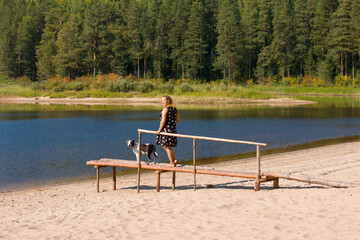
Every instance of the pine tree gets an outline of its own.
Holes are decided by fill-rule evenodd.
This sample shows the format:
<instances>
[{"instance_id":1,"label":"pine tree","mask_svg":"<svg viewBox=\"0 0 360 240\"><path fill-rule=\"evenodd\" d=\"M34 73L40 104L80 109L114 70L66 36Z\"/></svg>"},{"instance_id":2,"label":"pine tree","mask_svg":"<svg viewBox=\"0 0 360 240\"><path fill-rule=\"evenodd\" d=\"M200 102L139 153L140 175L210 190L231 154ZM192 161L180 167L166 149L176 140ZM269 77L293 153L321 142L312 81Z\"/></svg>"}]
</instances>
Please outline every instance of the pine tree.
<instances>
[{"instance_id":1,"label":"pine tree","mask_svg":"<svg viewBox=\"0 0 360 240\"><path fill-rule=\"evenodd\" d=\"M127 71L130 57L129 56L128 50L130 46L130 42L128 36L125 18L126 18L127 1L122 0L115 2L114 7L114 11L115 17L114 21L109 24L109 30L112 34L113 38L110 42L111 52L112 52L111 57L109 61L112 72L121 75L127 75Z\"/></svg>"},{"instance_id":2,"label":"pine tree","mask_svg":"<svg viewBox=\"0 0 360 240\"><path fill-rule=\"evenodd\" d=\"M296 26L295 31L296 35L296 51L299 53L300 57L299 55L300 64L299 75L303 75L303 65L305 53L308 48L309 48L310 28L309 24L310 20L309 14L307 6L307 1L305 0L296 0L295 3L295 20Z\"/></svg>"},{"instance_id":3,"label":"pine tree","mask_svg":"<svg viewBox=\"0 0 360 240\"><path fill-rule=\"evenodd\" d=\"M314 47L315 54L323 59L324 59L327 49L326 43L326 38L330 28L330 18L331 14L333 11L333 7L332 0L318 0L317 3L313 19L312 20L312 24L313 24L311 32L311 36L312 44Z\"/></svg>"},{"instance_id":4,"label":"pine tree","mask_svg":"<svg viewBox=\"0 0 360 240\"><path fill-rule=\"evenodd\" d=\"M154 61L154 72L157 72L156 76L159 78L163 77L167 79L170 74L169 70L170 70L169 58L170 50L168 44L168 42L171 18L171 10L172 0L163 0L160 5L156 23L156 28L155 34L156 32L155 38L153 55Z\"/></svg>"},{"instance_id":5,"label":"pine tree","mask_svg":"<svg viewBox=\"0 0 360 240\"><path fill-rule=\"evenodd\" d=\"M13 23L13 10L14 8L12 0L2 0L0 3L0 33L1 31L0 38L0 74L7 76L14 76L14 72L12 66L14 61L13 52L13 45L15 37L11 27Z\"/></svg>"},{"instance_id":6,"label":"pine tree","mask_svg":"<svg viewBox=\"0 0 360 240\"><path fill-rule=\"evenodd\" d=\"M272 43L272 52L274 59L276 63L279 67L280 75L284 78L286 71L288 76L290 75L290 68L294 59L292 50L294 46L293 42L293 31L292 33L293 25L293 21L291 7L289 0L281 0L279 1L275 1L274 10L274 14L273 25L274 29L273 34L274 37Z\"/></svg>"},{"instance_id":7,"label":"pine tree","mask_svg":"<svg viewBox=\"0 0 360 240\"><path fill-rule=\"evenodd\" d=\"M240 60L241 42L242 41L240 31L240 20L238 2L235 0L222 0L219 4L219 12L217 16L217 21L216 30L218 34L218 41L216 47L216 51L218 55L216 63L216 68L223 70L223 79L235 80L238 69L238 64Z\"/></svg>"},{"instance_id":8,"label":"pine tree","mask_svg":"<svg viewBox=\"0 0 360 240\"><path fill-rule=\"evenodd\" d=\"M174 0L172 6L171 10L172 14L171 28L169 32L169 46L171 50L170 58L172 59L174 67L173 68L176 72L176 77L178 77L178 69L181 68L181 78L184 79L185 77L185 64L186 60L185 51L185 39L187 36L189 18L190 8L188 0Z\"/></svg>"},{"instance_id":9,"label":"pine tree","mask_svg":"<svg viewBox=\"0 0 360 240\"><path fill-rule=\"evenodd\" d=\"M206 37L205 35L205 40L208 46L206 52L207 52L204 57L204 69L203 73L204 77L208 80L214 79L218 79L222 75L218 70L214 69L214 66L216 58L216 52L215 52L217 41L217 35L215 27L216 25L216 17L218 10L219 1L215 0L204 0L205 16L205 31Z\"/></svg>"},{"instance_id":10,"label":"pine tree","mask_svg":"<svg viewBox=\"0 0 360 240\"><path fill-rule=\"evenodd\" d=\"M154 23L151 21L153 20L150 16L149 7L153 7L153 2L148 2L146 1L142 3L142 13L140 17L140 29L141 37L143 40L143 78L147 78L151 73L152 72L148 72L148 61L151 55L151 50L153 46L154 30Z\"/></svg>"},{"instance_id":11,"label":"pine tree","mask_svg":"<svg viewBox=\"0 0 360 240\"><path fill-rule=\"evenodd\" d=\"M79 69L80 68L79 63L81 50L80 46L79 37L78 21L74 15L70 15L69 19L64 23L62 25L57 38L56 44L58 49L58 53L55 58L55 63L57 67L57 72L60 77L67 77L69 82L72 77L76 76Z\"/></svg>"},{"instance_id":12,"label":"pine tree","mask_svg":"<svg viewBox=\"0 0 360 240\"><path fill-rule=\"evenodd\" d=\"M360 0L352 0L351 3L351 10L350 14L351 18L351 27L352 47L352 77L354 80L355 76L355 54L357 53L359 60L360 54ZM360 75L355 77L360 78Z\"/></svg>"},{"instance_id":13,"label":"pine tree","mask_svg":"<svg viewBox=\"0 0 360 240\"><path fill-rule=\"evenodd\" d=\"M35 64L36 60L35 55L35 49L40 39L42 27L42 14L41 7L38 1L27 1L29 2L16 1L15 6L15 10L21 10L15 14L14 21L14 29L16 32L16 40L15 45L14 52L16 56L16 62L14 66L16 69L16 76L27 76L35 81L36 77L36 68Z\"/></svg>"},{"instance_id":14,"label":"pine tree","mask_svg":"<svg viewBox=\"0 0 360 240\"><path fill-rule=\"evenodd\" d=\"M139 2L135 1L130 1L130 3L127 15L127 32L130 40L130 44L129 53L134 66L134 75L140 78L140 59L142 58L143 52L143 43L141 33L140 19L142 12L141 6L140 6Z\"/></svg>"},{"instance_id":15,"label":"pine tree","mask_svg":"<svg viewBox=\"0 0 360 240\"><path fill-rule=\"evenodd\" d=\"M84 25L82 35L83 42L82 46L86 55L85 63L92 68L92 74L94 78L98 70L104 73L110 72L111 51L110 40L112 40L112 36L109 31L108 26L113 20L114 13L114 9L112 4L106 1L102 1L96 0L86 8L85 14Z\"/></svg>"},{"instance_id":16,"label":"pine tree","mask_svg":"<svg viewBox=\"0 0 360 240\"><path fill-rule=\"evenodd\" d=\"M257 60L253 58L257 55L256 46L257 48L257 41L256 37L258 34L257 32L258 30L256 26L259 24L257 23L259 18L258 14L258 10L256 7L258 4L258 0L245 0L243 3L243 9L241 13L242 20L244 28L245 36L245 49L247 50L249 58L248 63L248 78L250 79L252 75L253 69L253 61Z\"/></svg>"},{"instance_id":17,"label":"pine tree","mask_svg":"<svg viewBox=\"0 0 360 240\"><path fill-rule=\"evenodd\" d=\"M42 34L40 43L37 47L36 54L38 60L36 64L38 72L38 77L42 80L52 77L56 74L56 65L54 59L57 53L57 45L56 47L57 36L61 26L61 13L59 8L52 8L47 14L45 18L45 26L43 34Z\"/></svg>"},{"instance_id":18,"label":"pine tree","mask_svg":"<svg viewBox=\"0 0 360 240\"><path fill-rule=\"evenodd\" d=\"M204 40L205 31L204 20L204 14L205 12L203 4L197 0L192 3L191 8L188 25L188 30L186 34L186 38L184 44L186 60L186 64L188 69L189 76L193 77L195 80L201 75L201 71L204 67L203 62L203 57L206 52L207 45Z\"/></svg>"},{"instance_id":19,"label":"pine tree","mask_svg":"<svg viewBox=\"0 0 360 240\"><path fill-rule=\"evenodd\" d=\"M271 42L272 38L272 27L271 4L271 0L258 0L258 14L259 18L256 26L257 30L256 40L258 47L259 45L260 52L258 55L257 66L256 64L255 75L258 79L264 79L267 74L267 69L269 65L270 61L270 50L269 46Z\"/></svg>"},{"instance_id":20,"label":"pine tree","mask_svg":"<svg viewBox=\"0 0 360 240\"><path fill-rule=\"evenodd\" d=\"M149 68L148 75L151 76L155 77L156 75L156 65L158 57L158 53L156 48L157 44L156 39L157 41L157 28L156 28L158 20L159 8L160 2L157 0L150 0L148 1L147 12L147 20L145 24L145 28L144 35L145 33L144 41L145 39L144 48L144 61L148 62ZM150 72L151 65L153 70L151 71ZM147 61L147 59L151 59L151 61ZM159 71L158 76L161 75ZM146 70L147 68L144 67ZM144 65L145 67L145 62Z\"/></svg>"},{"instance_id":21,"label":"pine tree","mask_svg":"<svg viewBox=\"0 0 360 240\"><path fill-rule=\"evenodd\" d=\"M330 55L336 60L337 59L340 63L340 75L348 77L348 53L352 52L350 51L351 41L350 23L351 19L350 17L351 5L351 0L339 0L339 5L333 15L332 22L332 28L330 34L330 38L329 42L331 47Z\"/></svg>"}]
</instances>

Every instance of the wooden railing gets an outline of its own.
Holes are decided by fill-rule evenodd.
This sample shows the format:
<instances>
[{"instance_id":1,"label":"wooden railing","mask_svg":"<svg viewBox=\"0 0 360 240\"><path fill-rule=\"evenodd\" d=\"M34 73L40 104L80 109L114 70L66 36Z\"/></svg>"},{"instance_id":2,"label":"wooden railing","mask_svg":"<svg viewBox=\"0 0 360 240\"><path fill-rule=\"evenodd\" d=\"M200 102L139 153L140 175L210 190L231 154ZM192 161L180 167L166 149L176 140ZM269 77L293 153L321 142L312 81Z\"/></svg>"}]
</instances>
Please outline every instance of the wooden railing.
<instances>
[{"instance_id":1,"label":"wooden railing","mask_svg":"<svg viewBox=\"0 0 360 240\"><path fill-rule=\"evenodd\" d=\"M170 136L193 139L193 156L194 178L194 190L196 190L196 140L204 140L224 142L235 143L243 144L254 145L256 146L257 174L255 185L255 190L260 190L261 169L260 156L260 146L267 146L267 144L263 143L253 142L249 141L233 140L232 139L216 138L212 137L196 136L180 134L166 133L162 132L159 134ZM140 152L141 138L141 133L157 134L156 131L138 129L138 139L139 147L138 152ZM141 157L139 153L138 156L138 160L137 158L139 164L138 169L138 191L139 193L140 185L140 175ZM173 172L173 179L175 176L175 172Z\"/></svg>"}]
</instances>

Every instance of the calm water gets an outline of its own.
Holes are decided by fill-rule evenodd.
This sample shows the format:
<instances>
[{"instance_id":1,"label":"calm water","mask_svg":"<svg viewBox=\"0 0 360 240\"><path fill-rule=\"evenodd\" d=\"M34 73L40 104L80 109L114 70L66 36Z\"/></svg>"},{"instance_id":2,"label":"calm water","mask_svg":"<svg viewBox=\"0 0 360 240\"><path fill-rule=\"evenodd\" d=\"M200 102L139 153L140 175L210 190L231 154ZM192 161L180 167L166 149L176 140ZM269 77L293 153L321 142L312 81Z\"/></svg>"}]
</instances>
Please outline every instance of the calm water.
<instances>
[{"instance_id":1,"label":"calm water","mask_svg":"<svg viewBox=\"0 0 360 240\"><path fill-rule=\"evenodd\" d=\"M127 139L137 139L137 129L157 130L159 123L159 114L162 107L102 106L72 106L52 105L48 106L38 105L0 105L0 191L24 187L91 177L94 177L95 168L86 166L86 161L103 158L135 159L134 153L124 145ZM268 147L261 149L281 148L331 138L360 135L360 99L316 99L320 103L293 107L250 106L238 105L212 107L200 106L178 106L183 121L178 126L178 133L184 134L253 141L267 143ZM243 145L208 141L197 141L197 158L209 158L255 151L255 147ZM192 139L178 139L178 146L175 150L175 157L181 161L191 160L192 156ZM155 143L155 135L144 134L143 141ZM158 147L161 162L167 162L166 152Z\"/></svg>"}]
</instances>

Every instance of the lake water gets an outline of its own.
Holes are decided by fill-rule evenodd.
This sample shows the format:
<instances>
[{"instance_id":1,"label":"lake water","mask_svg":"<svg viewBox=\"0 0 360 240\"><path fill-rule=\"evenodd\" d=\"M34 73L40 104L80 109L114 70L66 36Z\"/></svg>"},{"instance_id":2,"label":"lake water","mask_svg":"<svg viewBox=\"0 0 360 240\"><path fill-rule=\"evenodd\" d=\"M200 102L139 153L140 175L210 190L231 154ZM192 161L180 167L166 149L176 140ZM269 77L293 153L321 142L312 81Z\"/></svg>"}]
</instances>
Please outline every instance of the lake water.
<instances>
[{"instance_id":1,"label":"lake water","mask_svg":"<svg viewBox=\"0 0 360 240\"><path fill-rule=\"evenodd\" d=\"M34 105L28 104L10 105L0 104L0 191L87 178L96 176L94 168L86 165L86 161L104 158L114 158L135 160L135 156L125 143L126 139L137 139L137 129L157 130L159 125L159 114L162 106L98 106ZM281 148L327 139L351 136L356 140L360 140L360 99L340 98L323 99L319 98L317 104L286 107L276 106L254 106L240 105L218 106L197 106L181 105L177 106L183 121L177 125L178 133L183 134L224 138L267 143L268 147L262 147L261 150ZM235 157L242 153L255 152L255 146L197 140L197 158L203 158L205 162L212 159L231 155ZM178 147L174 149L176 159L183 161L192 160L192 140L179 138ZM159 161L168 162L165 151L158 145ZM155 143L155 135L149 134L143 134L143 142Z\"/></svg>"}]
</instances>

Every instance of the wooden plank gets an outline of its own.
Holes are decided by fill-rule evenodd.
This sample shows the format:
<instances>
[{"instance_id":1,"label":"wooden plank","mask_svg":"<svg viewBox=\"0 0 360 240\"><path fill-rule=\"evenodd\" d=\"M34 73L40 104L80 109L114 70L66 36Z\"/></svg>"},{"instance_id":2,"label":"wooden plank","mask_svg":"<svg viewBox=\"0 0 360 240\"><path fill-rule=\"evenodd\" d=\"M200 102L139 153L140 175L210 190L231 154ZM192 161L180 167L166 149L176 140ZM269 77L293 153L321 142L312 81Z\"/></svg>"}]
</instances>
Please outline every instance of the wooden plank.
<instances>
[{"instance_id":1,"label":"wooden plank","mask_svg":"<svg viewBox=\"0 0 360 240\"><path fill-rule=\"evenodd\" d=\"M199 174L217 175L221 176L238 177L256 179L257 174L250 172L244 172L229 170L221 169L217 169L206 167L196 167L196 173ZM102 159L100 160L96 160L88 161L86 165L91 165L105 167L115 167L134 168L138 168L138 162L129 160L107 159ZM146 165L146 163L142 161L141 166L142 169L157 170L177 172L194 173L194 167L187 165L180 165L174 166L167 164L163 163L153 164ZM262 176L262 178L266 178L266 176Z\"/></svg>"},{"instance_id":2,"label":"wooden plank","mask_svg":"<svg viewBox=\"0 0 360 240\"><path fill-rule=\"evenodd\" d=\"M310 177L298 176L293 175L289 174L281 174L277 173L263 172L262 175L271 177L276 178L281 178L289 180L293 180L297 181L304 182L311 184L316 184L328 186L343 188L354 187L360 187L360 184L356 183L352 183L335 181L320 179Z\"/></svg>"},{"instance_id":3,"label":"wooden plank","mask_svg":"<svg viewBox=\"0 0 360 240\"><path fill-rule=\"evenodd\" d=\"M263 143L254 142L248 141L236 140L220 138L208 137L199 136L187 135L180 134L166 133L162 132L159 134L163 135L181 137L186 138L190 138L204 140L218 141L225 142L234 143L238 143L254 145L267 146L267 144ZM138 129L139 132L149 133L154 134L156 134L156 131L145 130L143 129Z\"/></svg>"},{"instance_id":4,"label":"wooden plank","mask_svg":"<svg viewBox=\"0 0 360 240\"><path fill-rule=\"evenodd\" d=\"M172 190L175 190L175 173L178 172L192 173L213 175L233 177L238 177L245 178L256 179L256 186L260 187L260 183L271 181L278 180L279 177L262 174L260 180L257 173L247 172L243 172L231 170L223 169L218 169L206 167L196 167L188 165L179 165L175 166L168 164L163 163L157 164L152 163L148 165L144 162L139 162L131 160L111 159L107 159L102 159L89 161L85 164L94 166L97 170L97 190L99 193L100 175L100 167L113 167L113 189L116 190L116 167L131 168L138 168L138 170L142 169L155 170L157 174L157 191L160 191L160 174L163 172L172 172ZM138 183L138 192L139 190L139 181ZM274 186L279 184L274 183Z\"/></svg>"}]
</instances>

